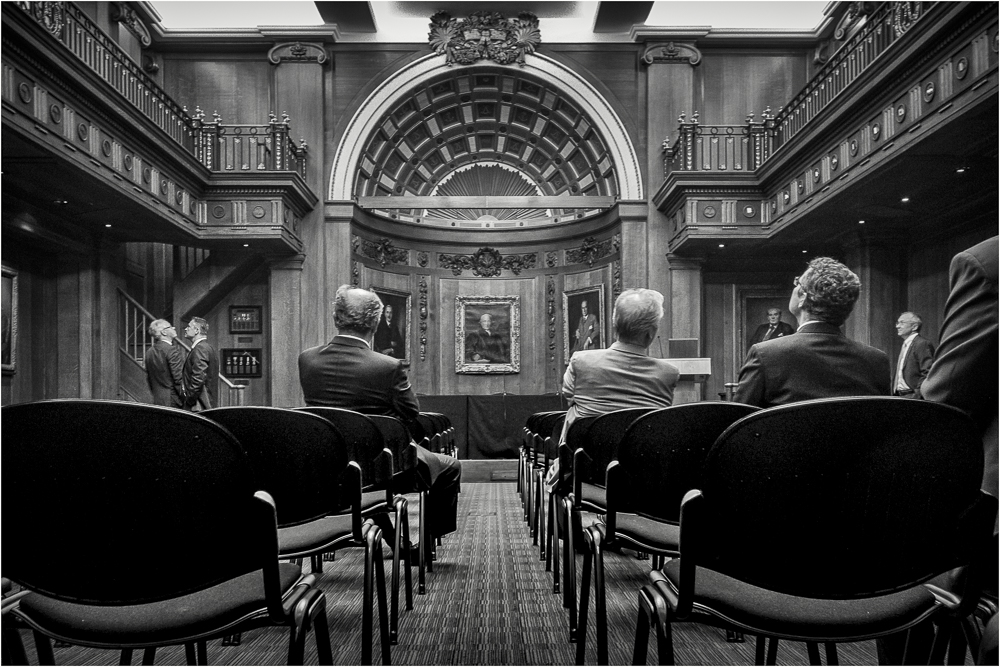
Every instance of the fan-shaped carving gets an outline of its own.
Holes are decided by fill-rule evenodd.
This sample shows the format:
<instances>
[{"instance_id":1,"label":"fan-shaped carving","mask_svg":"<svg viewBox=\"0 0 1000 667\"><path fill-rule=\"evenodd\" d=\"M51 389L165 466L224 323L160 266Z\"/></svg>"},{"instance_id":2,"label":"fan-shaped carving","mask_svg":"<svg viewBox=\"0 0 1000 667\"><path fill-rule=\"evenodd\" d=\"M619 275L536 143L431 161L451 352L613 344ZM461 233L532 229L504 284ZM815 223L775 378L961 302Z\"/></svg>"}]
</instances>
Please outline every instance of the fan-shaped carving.
<instances>
[{"instance_id":1,"label":"fan-shaped carving","mask_svg":"<svg viewBox=\"0 0 1000 667\"><path fill-rule=\"evenodd\" d=\"M479 163L461 167L445 176L430 194L437 196L541 196L541 190L528 176L516 169L505 165L494 163ZM551 213L544 209L429 209L424 212L424 217L474 220L513 220L548 217Z\"/></svg>"}]
</instances>

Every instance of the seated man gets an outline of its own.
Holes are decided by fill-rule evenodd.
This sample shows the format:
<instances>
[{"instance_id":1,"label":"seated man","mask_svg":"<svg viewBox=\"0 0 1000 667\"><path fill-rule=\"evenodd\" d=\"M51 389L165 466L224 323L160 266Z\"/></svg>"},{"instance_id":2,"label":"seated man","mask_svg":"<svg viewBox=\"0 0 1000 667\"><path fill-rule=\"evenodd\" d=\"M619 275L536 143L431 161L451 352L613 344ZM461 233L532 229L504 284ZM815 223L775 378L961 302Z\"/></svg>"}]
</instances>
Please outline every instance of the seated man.
<instances>
[{"instance_id":1,"label":"seated man","mask_svg":"<svg viewBox=\"0 0 1000 667\"><path fill-rule=\"evenodd\" d=\"M799 327L795 334L764 341L752 346L740 371L734 401L752 405L766 407L819 398L875 395L886 396L890 394L891 367L888 356L882 351L847 338L840 328L853 309L860 292L860 282L857 276L844 265L830 258L820 257L812 260L804 274L796 278L788 308L798 321Z\"/></svg>"},{"instance_id":2,"label":"seated man","mask_svg":"<svg viewBox=\"0 0 1000 667\"><path fill-rule=\"evenodd\" d=\"M300 382L307 405L337 407L369 414L395 416L409 426L419 413L419 405L400 360L379 353L371 349L373 334L382 314L383 306L377 294L343 284L336 292L334 304L334 318L338 333L330 343L305 350L299 357ZM460 488L461 466L457 459L418 448L417 475L429 484L428 527L433 537L439 537L456 530L457 498Z\"/></svg>"},{"instance_id":3,"label":"seated man","mask_svg":"<svg viewBox=\"0 0 1000 667\"><path fill-rule=\"evenodd\" d=\"M657 291L646 289L628 289L616 299L612 317L616 340L609 348L579 351L573 354L564 375L562 394L570 401L560 441L564 441L569 428L576 419L594 416L621 409L647 407L651 409L671 406L674 389L679 377L678 369L665 360L648 356L647 349L657 334L659 323L663 316L663 296ZM547 482L550 486L557 477L558 461L547 476Z\"/></svg>"}]
</instances>

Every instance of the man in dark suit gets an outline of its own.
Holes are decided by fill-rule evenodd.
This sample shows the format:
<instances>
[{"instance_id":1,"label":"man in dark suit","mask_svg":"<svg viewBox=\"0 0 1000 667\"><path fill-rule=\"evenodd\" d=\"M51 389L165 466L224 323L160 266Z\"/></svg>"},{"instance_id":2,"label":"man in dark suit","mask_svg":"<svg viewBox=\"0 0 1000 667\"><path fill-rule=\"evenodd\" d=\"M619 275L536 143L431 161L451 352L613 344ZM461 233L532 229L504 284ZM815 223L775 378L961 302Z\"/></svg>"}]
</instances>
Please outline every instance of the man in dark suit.
<instances>
[{"instance_id":1,"label":"man in dark suit","mask_svg":"<svg viewBox=\"0 0 1000 667\"><path fill-rule=\"evenodd\" d=\"M382 317L374 335L374 349L379 353L403 360L405 356L403 336L400 332L398 323L395 319L393 306L385 305Z\"/></svg>"},{"instance_id":2,"label":"man in dark suit","mask_svg":"<svg viewBox=\"0 0 1000 667\"><path fill-rule=\"evenodd\" d=\"M921 386L927 376L933 362L934 348L931 342L918 334L922 321L918 314L906 312L900 315L896 324L897 333L904 341L900 352L893 384L893 393L898 396L921 399Z\"/></svg>"},{"instance_id":3,"label":"man in dark suit","mask_svg":"<svg viewBox=\"0 0 1000 667\"><path fill-rule=\"evenodd\" d=\"M468 334L466 340L466 353L467 361L473 363L510 363L507 343L501 334L492 330L492 316L485 312L480 318L480 328L475 332Z\"/></svg>"},{"instance_id":4,"label":"man in dark suit","mask_svg":"<svg viewBox=\"0 0 1000 667\"><path fill-rule=\"evenodd\" d=\"M378 353L371 348L374 331L381 316L383 307L377 295L367 290L343 285L335 292L334 317L338 333L330 343L305 350L298 358L300 382L307 405L345 408L363 413L393 416L408 424L414 421L419 412L419 405L400 360ZM417 474L429 487L428 526L433 537L439 537L456 530L457 502L461 478L461 466L457 459L418 448Z\"/></svg>"},{"instance_id":5,"label":"man in dark suit","mask_svg":"<svg viewBox=\"0 0 1000 667\"><path fill-rule=\"evenodd\" d=\"M209 329L207 321L199 317L193 317L185 330L185 335L192 340L192 347L184 363L182 375L184 387L184 408L198 412L219 406L216 395L219 378L219 362L217 353L207 340Z\"/></svg>"},{"instance_id":6,"label":"man in dark suit","mask_svg":"<svg viewBox=\"0 0 1000 667\"><path fill-rule=\"evenodd\" d=\"M767 315L768 322L760 325L756 330L749 342L748 348L760 342L793 334L795 331L791 326L780 319L782 311L778 308L768 308Z\"/></svg>"},{"instance_id":7,"label":"man in dark suit","mask_svg":"<svg viewBox=\"0 0 1000 667\"><path fill-rule=\"evenodd\" d=\"M180 344L175 344L176 330L167 320L158 319L149 324L148 331L154 342L146 351L144 358L144 364L153 404L180 408L183 407L183 386L182 377L184 361L184 352Z\"/></svg>"},{"instance_id":8,"label":"man in dark suit","mask_svg":"<svg viewBox=\"0 0 1000 667\"><path fill-rule=\"evenodd\" d=\"M589 313L589 307L587 301L583 300L580 305L581 315L574 336L574 342L571 353L583 350L595 349L600 347L600 330L598 321L595 314Z\"/></svg>"},{"instance_id":9,"label":"man in dark suit","mask_svg":"<svg viewBox=\"0 0 1000 667\"><path fill-rule=\"evenodd\" d=\"M734 396L735 401L762 407L767 407L823 397L890 395L891 367L888 356L882 351L847 338L839 329L852 310L860 292L860 282L857 276L841 263L822 256L811 261L805 273L795 279L795 285L790 297L789 309L799 322L795 335L776 338L753 345L739 373L739 383Z\"/></svg>"}]
</instances>

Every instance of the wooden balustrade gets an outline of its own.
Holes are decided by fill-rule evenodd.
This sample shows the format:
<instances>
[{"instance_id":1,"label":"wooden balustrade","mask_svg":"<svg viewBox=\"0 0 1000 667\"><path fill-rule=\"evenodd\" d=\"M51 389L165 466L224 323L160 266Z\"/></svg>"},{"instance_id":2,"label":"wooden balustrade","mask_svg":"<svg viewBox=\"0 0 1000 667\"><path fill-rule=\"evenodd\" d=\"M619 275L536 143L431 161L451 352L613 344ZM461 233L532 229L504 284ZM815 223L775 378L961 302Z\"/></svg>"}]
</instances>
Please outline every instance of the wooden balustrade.
<instances>
[{"instance_id":1,"label":"wooden balustrade","mask_svg":"<svg viewBox=\"0 0 1000 667\"><path fill-rule=\"evenodd\" d=\"M696 111L690 121L686 121L686 115L682 113L679 121L678 138L672 145L664 141L664 176L676 171L694 171L724 173L750 172L760 167L773 151L774 127L770 109L766 109L761 121L755 122L751 113L746 125L700 125Z\"/></svg>"}]
</instances>

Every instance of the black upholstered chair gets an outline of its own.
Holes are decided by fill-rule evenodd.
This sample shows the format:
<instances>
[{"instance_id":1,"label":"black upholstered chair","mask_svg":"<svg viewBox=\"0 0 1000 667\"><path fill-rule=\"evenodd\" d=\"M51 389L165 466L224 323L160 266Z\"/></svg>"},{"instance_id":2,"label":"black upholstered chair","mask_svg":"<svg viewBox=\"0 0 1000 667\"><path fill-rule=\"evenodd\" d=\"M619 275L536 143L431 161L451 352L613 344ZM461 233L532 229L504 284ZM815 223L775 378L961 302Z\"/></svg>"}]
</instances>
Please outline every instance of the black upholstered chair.
<instances>
[{"instance_id":1,"label":"black upholstered chair","mask_svg":"<svg viewBox=\"0 0 1000 667\"><path fill-rule=\"evenodd\" d=\"M317 415L331 422L342 435L351 461L357 463L361 470L362 486L361 516L366 519L378 519L392 514L396 528L391 540L393 556L390 580L390 641L394 644L398 642L399 613L399 569L402 561L404 576L405 605L407 610L412 610L412 590L408 512L408 503L404 497L393 492L393 481L395 466L393 453L384 443L381 431L368 416L346 409L321 406L308 406L294 409Z\"/></svg>"},{"instance_id":2,"label":"black upholstered chair","mask_svg":"<svg viewBox=\"0 0 1000 667\"><path fill-rule=\"evenodd\" d=\"M558 447L565 420L565 414L559 414L555 420L551 421L551 428L549 433L538 447L542 454L542 461L534 472L533 489L534 506L533 511L535 524L533 530L533 545L539 545L540 559L546 562L547 571L551 566L551 556L550 552L552 531L546 520L546 510L543 506L543 500L545 496L545 479L548 474L550 467L558 461ZM552 512L548 511L548 521L552 520L553 516ZM551 508L551 502L547 505Z\"/></svg>"},{"instance_id":3,"label":"black upholstered chair","mask_svg":"<svg viewBox=\"0 0 1000 667\"><path fill-rule=\"evenodd\" d=\"M199 643L205 660L204 641L257 627L278 625L290 628L289 663L303 664L305 632L314 626L320 662L332 664L324 595L296 564L280 563L275 501L258 486L248 458L240 444L225 428L201 416L171 408L113 401L59 400L6 406L1 410L4 445L4 498L18 509L4 515L4 531L31 549L4 549L4 573L29 591L8 613L34 630L41 664L55 664L48 637L76 645L120 649L127 658L133 649L145 649L150 664L156 647ZM73 549L72 568L66 564L66 548ZM331 461L342 473L347 459Z\"/></svg>"},{"instance_id":4,"label":"black upholstered chair","mask_svg":"<svg viewBox=\"0 0 1000 667\"><path fill-rule=\"evenodd\" d=\"M753 412L758 408L737 403L715 402L698 402L649 411L622 410L598 418L591 426L587 439L591 441L614 441L616 434L620 434L613 460L606 468L605 523L592 526L584 533L585 543L583 573L581 584L577 662L582 664L585 654L586 630L588 615L590 574L593 567L597 651L599 664L607 664L608 656L604 566L605 548L628 547L640 552L654 555L654 564L662 557L672 557L678 555L678 530L680 502L687 491L700 485L703 464L710 447L726 428L739 419Z\"/></svg>"},{"instance_id":5,"label":"black upholstered chair","mask_svg":"<svg viewBox=\"0 0 1000 667\"><path fill-rule=\"evenodd\" d=\"M305 412L273 407L241 406L211 409L200 414L224 426L237 437L246 452L257 484L276 499L280 558L297 559L312 557L313 567L322 570L322 553L346 547L363 547L365 551L363 608L362 613L362 663L372 664L373 602L378 604L383 664L390 664L389 629L381 530L370 521L364 521L361 512L362 477L360 468L349 459L348 451L340 431L326 419ZM377 591L373 599L373 582Z\"/></svg>"},{"instance_id":6,"label":"black upholstered chair","mask_svg":"<svg viewBox=\"0 0 1000 667\"><path fill-rule=\"evenodd\" d=\"M519 480L518 484L524 510L524 519L528 524L531 531L531 515L533 502L531 481L542 456L539 447L542 441L551 431L552 422L560 415L565 415L565 411L546 411L531 415L525 422L523 442L519 459Z\"/></svg>"},{"instance_id":7,"label":"black upholstered chair","mask_svg":"<svg viewBox=\"0 0 1000 667\"><path fill-rule=\"evenodd\" d=\"M978 590L953 587L945 594L938 576L967 565L992 537L998 501L980 492L983 467L982 443L970 418L960 411L943 405L900 398L866 397L808 401L755 412L727 429L708 453L699 489L689 491L682 502L680 518L680 556L651 574L652 594L662 596L663 618L652 621L662 639L661 663L672 664L671 624L682 621L695 621L770 637L772 661L777 638L809 642L811 663L820 664L816 642L838 643L870 639L900 632L930 618L947 618L948 606L976 605ZM634 660L644 662L647 626L639 619ZM762 643L758 641L757 663L764 660ZM978 578L962 576L957 579L970 583Z\"/></svg>"}]
</instances>

